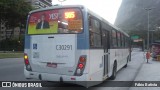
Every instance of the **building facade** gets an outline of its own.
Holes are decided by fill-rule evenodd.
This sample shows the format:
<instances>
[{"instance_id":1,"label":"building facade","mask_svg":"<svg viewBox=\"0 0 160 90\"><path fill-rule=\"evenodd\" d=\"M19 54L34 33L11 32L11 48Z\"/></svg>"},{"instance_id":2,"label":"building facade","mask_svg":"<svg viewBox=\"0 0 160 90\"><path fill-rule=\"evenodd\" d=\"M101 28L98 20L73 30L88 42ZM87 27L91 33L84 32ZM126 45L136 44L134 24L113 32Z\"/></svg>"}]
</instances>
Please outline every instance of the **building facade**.
<instances>
[{"instance_id":1,"label":"building facade","mask_svg":"<svg viewBox=\"0 0 160 90\"><path fill-rule=\"evenodd\" d=\"M29 3L36 9L43 8L52 6L52 0L27 0L25 1Z\"/></svg>"},{"instance_id":2,"label":"building facade","mask_svg":"<svg viewBox=\"0 0 160 90\"><path fill-rule=\"evenodd\" d=\"M13 33L11 29L7 29L5 26L5 23L0 23L0 41L3 40L7 39L5 38L10 38L10 37L14 39L19 37L19 36L24 34L25 30L26 29L22 29L19 27L15 27ZM32 5L35 9L43 8L52 6L52 0L27 0L25 1Z\"/></svg>"}]
</instances>

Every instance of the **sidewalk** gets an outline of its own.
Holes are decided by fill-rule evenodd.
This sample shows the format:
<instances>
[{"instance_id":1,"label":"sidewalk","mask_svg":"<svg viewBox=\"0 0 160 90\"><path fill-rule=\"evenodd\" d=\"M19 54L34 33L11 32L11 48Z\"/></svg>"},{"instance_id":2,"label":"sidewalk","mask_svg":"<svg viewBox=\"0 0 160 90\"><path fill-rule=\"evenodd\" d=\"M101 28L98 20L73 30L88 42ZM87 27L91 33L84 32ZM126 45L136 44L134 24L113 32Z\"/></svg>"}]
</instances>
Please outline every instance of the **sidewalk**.
<instances>
[{"instance_id":1,"label":"sidewalk","mask_svg":"<svg viewBox=\"0 0 160 90\"><path fill-rule=\"evenodd\" d=\"M160 84L160 61L154 61L151 59L150 59L148 64L146 59L145 61L144 61L140 70L138 74L137 75L137 76L134 81L139 81L137 82L142 81L153 81L154 84L154 80L155 81L159 81L159 82L155 82L158 86L160 86L159 84ZM152 90L150 89L155 90L160 90L160 87L156 87L157 86L153 87L147 87L144 86L140 87L132 87L128 90ZM144 84L143 82L142 84Z\"/></svg>"},{"instance_id":2,"label":"sidewalk","mask_svg":"<svg viewBox=\"0 0 160 90\"><path fill-rule=\"evenodd\" d=\"M149 60L149 63L148 63L145 61L143 65L142 66L142 67L139 72L139 73L136 78L135 81L160 81L160 61L157 61Z\"/></svg>"}]
</instances>

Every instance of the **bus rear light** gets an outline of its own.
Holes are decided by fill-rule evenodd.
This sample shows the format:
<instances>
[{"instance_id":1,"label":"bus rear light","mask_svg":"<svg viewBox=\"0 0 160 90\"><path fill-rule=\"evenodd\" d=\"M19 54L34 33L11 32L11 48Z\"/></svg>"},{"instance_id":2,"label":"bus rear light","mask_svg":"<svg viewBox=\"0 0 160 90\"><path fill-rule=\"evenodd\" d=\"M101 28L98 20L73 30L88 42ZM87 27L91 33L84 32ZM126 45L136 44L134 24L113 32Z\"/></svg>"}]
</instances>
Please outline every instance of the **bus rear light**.
<instances>
[{"instance_id":1,"label":"bus rear light","mask_svg":"<svg viewBox=\"0 0 160 90\"><path fill-rule=\"evenodd\" d=\"M32 71L29 61L28 56L27 54L24 54L24 61L26 68L26 70L31 71Z\"/></svg>"},{"instance_id":2,"label":"bus rear light","mask_svg":"<svg viewBox=\"0 0 160 90\"><path fill-rule=\"evenodd\" d=\"M29 64L28 55L26 54L24 54L24 59L25 65L28 65Z\"/></svg>"},{"instance_id":3,"label":"bus rear light","mask_svg":"<svg viewBox=\"0 0 160 90\"><path fill-rule=\"evenodd\" d=\"M77 69L76 72L77 75L80 75L81 73L81 69Z\"/></svg>"},{"instance_id":4,"label":"bus rear light","mask_svg":"<svg viewBox=\"0 0 160 90\"><path fill-rule=\"evenodd\" d=\"M85 66L81 63L79 63L78 66L79 69L81 69Z\"/></svg>"},{"instance_id":5,"label":"bus rear light","mask_svg":"<svg viewBox=\"0 0 160 90\"><path fill-rule=\"evenodd\" d=\"M84 57L80 57L80 62L85 62L86 58Z\"/></svg>"},{"instance_id":6,"label":"bus rear light","mask_svg":"<svg viewBox=\"0 0 160 90\"><path fill-rule=\"evenodd\" d=\"M27 54L24 54L24 59L28 59L28 58Z\"/></svg>"},{"instance_id":7,"label":"bus rear light","mask_svg":"<svg viewBox=\"0 0 160 90\"><path fill-rule=\"evenodd\" d=\"M80 56L79 59L75 73L76 76L81 76L84 70L86 63L86 55L82 55L84 56Z\"/></svg>"},{"instance_id":8,"label":"bus rear light","mask_svg":"<svg viewBox=\"0 0 160 90\"><path fill-rule=\"evenodd\" d=\"M29 65L27 65L26 68L28 71L31 71L31 66Z\"/></svg>"},{"instance_id":9,"label":"bus rear light","mask_svg":"<svg viewBox=\"0 0 160 90\"><path fill-rule=\"evenodd\" d=\"M26 59L25 62L26 65L30 64L29 63L28 59Z\"/></svg>"}]
</instances>

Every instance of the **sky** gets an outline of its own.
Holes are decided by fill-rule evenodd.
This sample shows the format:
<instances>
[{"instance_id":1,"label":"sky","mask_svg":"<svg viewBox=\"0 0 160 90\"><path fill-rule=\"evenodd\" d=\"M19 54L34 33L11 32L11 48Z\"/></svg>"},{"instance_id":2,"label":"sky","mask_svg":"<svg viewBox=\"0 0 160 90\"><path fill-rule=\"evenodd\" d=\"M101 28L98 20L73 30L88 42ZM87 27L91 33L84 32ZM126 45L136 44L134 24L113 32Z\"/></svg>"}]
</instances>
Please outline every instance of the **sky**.
<instances>
[{"instance_id":1,"label":"sky","mask_svg":"<svg viewBox=\"0 0 160 90\"><path fill-rule=\"evenodd\" d=\"M119 8L121 4L121 1L123 0L67 0L63 2L62 2L62 6L63 5L76 5L74 4L78 5L78 4L86 6L88 8L94 12L101 16L109 22L113 24L114 24L117 14ZM57 4L61 4L58 0L52 0L52 4L54 5Z\"/></svg>"}]
</instances>

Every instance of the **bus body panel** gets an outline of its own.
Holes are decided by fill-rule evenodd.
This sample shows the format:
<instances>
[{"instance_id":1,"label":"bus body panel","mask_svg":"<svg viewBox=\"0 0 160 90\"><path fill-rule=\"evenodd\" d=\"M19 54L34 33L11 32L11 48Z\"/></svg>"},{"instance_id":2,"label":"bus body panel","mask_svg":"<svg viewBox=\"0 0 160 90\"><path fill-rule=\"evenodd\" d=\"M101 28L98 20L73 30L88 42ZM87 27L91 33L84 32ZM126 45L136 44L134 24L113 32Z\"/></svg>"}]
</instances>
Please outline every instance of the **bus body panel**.
<instances>
[{"instance_id":1,"label":"bus body panel","mask_svg":"<svg viewBox=\"0 0 160 90\"><path fill-rule=\"evenodd\" d=\"M113 66L115 59L117 62L117 67L118 65L117 70L117 71L123 67L127 62L127 58L129 55L129 51L126 47L126 49L110 49L110 59L109 57L110 61L110 65Z\"/></svg>"},{"instance_id":2,"label":"bus body panel","mask_svg":"<svg viewBox=\"0 0 160 90\"><path fill-rule=\"evenodd\" d=\"M104 52L103 51L105 50L101 49L90 49L89 52L89 61L90 59L89 66L89 73L91 81L104 81L102 80L103 78L103 69L104 65L103 58Z\"/></svg>"},{"instance_id":3,"label":"bus body panel","mask_svg":"<svg viewBox=\"0 0 160 90\"><path fill-rule=\"evenodd\" d=\"M75 53L77 46L75 42L77 42L76 39L76 35L72 34L73 35L66 34L68 35L39 35L31 36L30 50L28 50L28 52L24 52L28 54L29 53L29 58L32 69L35 72L49 73L53 73L73 75L76 67L75 68L76 60L80 59L79 58L75 58ZM54 37L55 38L50 38L50 37ZM50 63L50 67L49 65ZM53 63L53 67L52 65ZM54 65L55 63L55 67Z\"/></svg>"}]
</instances>

